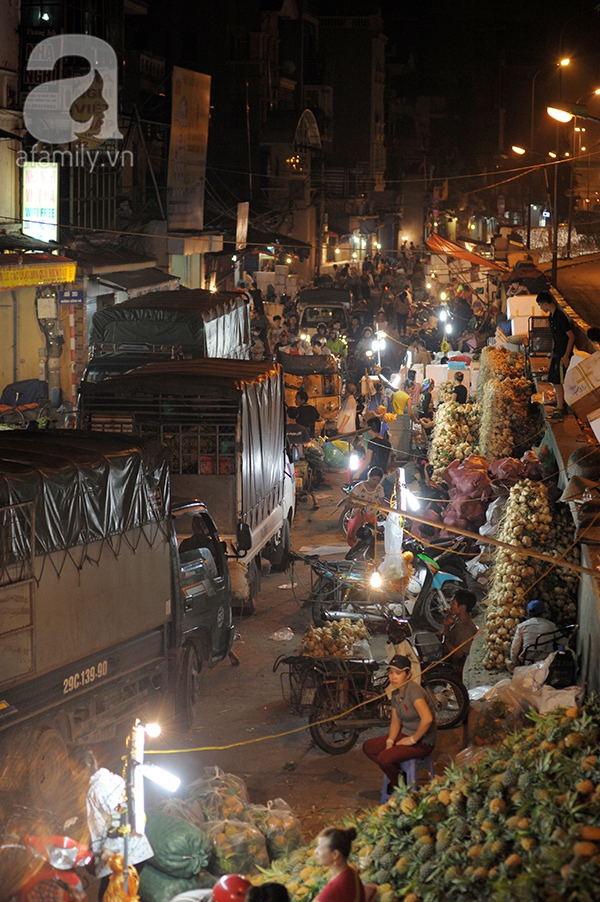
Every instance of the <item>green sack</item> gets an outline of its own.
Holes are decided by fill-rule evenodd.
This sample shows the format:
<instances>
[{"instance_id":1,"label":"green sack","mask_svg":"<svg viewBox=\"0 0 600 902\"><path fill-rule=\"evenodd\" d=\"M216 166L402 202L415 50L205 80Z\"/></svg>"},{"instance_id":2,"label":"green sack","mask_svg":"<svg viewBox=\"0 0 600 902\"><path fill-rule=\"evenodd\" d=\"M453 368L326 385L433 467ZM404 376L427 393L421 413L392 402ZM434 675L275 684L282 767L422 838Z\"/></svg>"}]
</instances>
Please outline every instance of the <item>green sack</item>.
<instances>
[{"instance_id":1,"label":"green sack","mask_svg":"<svg viewBox=\"0 0 600 902\"><path fill-rule=\"evenodd\" d=\"M348 458L331 442L326 441L324 445L324 455L326 464L331 467L338 468L344 468L348 466Z\"/></svg>"},{"instance_id":2,"label":"green sack","mask_svg":"<svg viewBox=\"0 0 600 902\"><path fill-rule=\"evenodd\" d=\"M170 902L178 894L199 888L198 882L194 879L187 879L170 876L146 863L140 874L139 897L142 902Z\"/></svg>"},{"instance_id":3,"label":"green sack","mask_svg":"<svg viewBox=\"0 0 600 902\"><path fill-rule=\"evenodd\" d=\"M171 876L188 879L199 873L208 864L212 849L212 842L200 828L188 822L160 811L152 811L147 814L146 834L154 852L154 857L150 860L153 866Z\"/></svg>"}]
</instances>

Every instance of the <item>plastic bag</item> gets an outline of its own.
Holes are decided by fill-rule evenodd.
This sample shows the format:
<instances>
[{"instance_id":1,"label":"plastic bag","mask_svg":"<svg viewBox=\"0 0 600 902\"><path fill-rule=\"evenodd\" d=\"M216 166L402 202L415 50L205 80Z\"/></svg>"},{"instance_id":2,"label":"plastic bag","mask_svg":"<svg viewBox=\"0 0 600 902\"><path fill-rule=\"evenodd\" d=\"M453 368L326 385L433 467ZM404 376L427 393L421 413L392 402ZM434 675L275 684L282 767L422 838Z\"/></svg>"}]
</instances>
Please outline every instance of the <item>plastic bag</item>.
<instances>
[{"instance_id":1,"label":"plastic bag","mask_svg":"<svg viewBox=\"0 0 600 902\"><path fill-rule=\"evenodd\" d=\"M348 465L348 459L332 442L326 441L323 447L325 463L329 466L336 468L346 468Z\"/></svg>"},{"instance_id":2,"label":"plastic bag","mask_svg":"<svg viewBox=\"0 0 600 902\"><path fill-rule=\"evenodd\" d=\"M202 829L206 820L201 807L199 801L194 799L185 799L171 798L159 801L156 806L160 811L172 816L180 818Z\"/></svg>"},{"instance_id":3,"label":"plastic bag","mask_svg":"<svg viewBox=\"0 0 600 902\"><path fill-rule=\"evenodd\" d=\"M514 690L509 679L504 679L492 687L481 702L474 702L473 707L477 706L478 712L473 731L473 743L478 746L495 745L516 729L522 729L527 723L526 716L531 706L530 702Z\"/></svg>"},{"instance_id":4,"label":"plastic bag","mask_svg":"<svg viewBox=\"0 0 600 902\"><path fill-rule=\"evenodd\" d=\"M173 877L153 867L147 862L140 874L139 896L142 902L170 902L175 896L186 891L197 890L202 886L202 882L194 878L189 879Z\"/></svg>"},{"instance_id":5,"label":"plastic bag","mask_svg":"<svg viewBox=\"0 0 600 902\"><path fill-rule=\"evenodd\" d=\"M217 767L207 767L205 771L205 776L198 779L188 786L186 792L187 798L199 800L203 812L207 819L212 821L230 818L234 819L240 817L249 802L246 786L243 780L236 776L225 773Z\"/></svg>"},{"instance_id":6,"label":"plastic bag","mask_svg":"<svg viewBox=\"0 0 600 902\"><path fill-rule=\"evenodd\" d=\"M525 468L522 462L518 459L510 457L497 460L490 464L489 470L489 474L492 479L523 479L525 476Z\"/></svg>"},{"instance_id":7,"label":"plastic bag","mask_svg":"<svg viewBox=\"0 0 600 902\"><path fill-rule=\"evenodd\" d=\"M268 801L266 806L253 805L245 809L265 838L269 856L272 861L288 855L303 844L300 820L296 818L290 806L281 798Z\"/></svg>"},{"instance_id":8,"label":"plastic bag","mask_svg":"<svg viewBox=\"0 0 600 902\"><path fill-rule=\"evenodd\" d=\"M208 865L211 853L211 840L200 828L178 817L174 817L161 811L150 811L147 816L146 835L155 853L151 859L152 866L171 876L190 879Z\"/></svg>"},{"instance_id":9,"label":"plastic bag","mask_svg":"<svg viewBox=\"0 0 600 902\"><path fill-rule=\"evenodd\" d=\"M391 554L398 555L402 553L403 530L400 519L400 515L396 513L390 513L386 519L384 526L384 545L386 554Z\"/></svg>"},{"instance_id":10,"label":"plastic bag","mask_svg":"<svg viewBox=\"0 0 600 902\"><path fill-rule=\"evenodd\" d=\"M214 843L214 865L210 870L221 875L231 873L247 874L254 872L260 867L269 867L269 860L265 838L258 828L250 823L239 820L220 820L207 824L207 833Z\"/></svg>"}]
</instances>

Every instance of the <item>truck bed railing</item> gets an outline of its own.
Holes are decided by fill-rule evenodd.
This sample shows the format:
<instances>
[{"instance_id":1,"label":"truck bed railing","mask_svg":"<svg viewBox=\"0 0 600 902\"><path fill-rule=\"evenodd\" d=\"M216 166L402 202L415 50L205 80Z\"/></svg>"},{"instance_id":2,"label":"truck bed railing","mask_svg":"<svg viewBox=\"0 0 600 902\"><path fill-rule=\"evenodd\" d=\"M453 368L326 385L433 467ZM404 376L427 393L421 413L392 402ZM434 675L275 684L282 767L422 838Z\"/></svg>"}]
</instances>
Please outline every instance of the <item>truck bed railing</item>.
<instances>
[{"instance_id":1,"label":"truck bed railing","mask_svg":"<svg viewBox=\"0 0 600 902\"><path fill-rule=\"evenodd\" d=\"M34 575L34 562L35 550L33 542L35 509L32 501L0 508L0 586L29 579Z\"/></svg>"}]
</instances>

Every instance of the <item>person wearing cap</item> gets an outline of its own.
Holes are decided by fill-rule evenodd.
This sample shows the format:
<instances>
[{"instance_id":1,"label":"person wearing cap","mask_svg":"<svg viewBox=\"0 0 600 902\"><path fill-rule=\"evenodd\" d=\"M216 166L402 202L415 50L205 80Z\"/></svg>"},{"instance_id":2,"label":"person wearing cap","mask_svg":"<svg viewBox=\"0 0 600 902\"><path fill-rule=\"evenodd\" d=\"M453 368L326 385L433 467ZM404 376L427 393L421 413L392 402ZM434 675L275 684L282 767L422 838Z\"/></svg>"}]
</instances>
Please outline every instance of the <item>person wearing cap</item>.
<instances>
[{"instance_id":1,"label":"person wearing cap","mask_svg":"<svg viewBox=\"0 0 600 902\"><path fill-rule=\"evenodd\" d=\"M323 322L318 322L316 331L311 339L311 345L315 345L317 343L325 343L328 337L328 332L326 324Z\"/></svg>"},{"instance_id":2,"label":"person wearing cap","mask_svg":"<svg viewBox=\"0 0 600 902\"><path fill-rule=\"evenodd\" d=\"M362 746L364 754L381 769L388 779L391 788L397 785L399 773L397 764L402 761L431 755L436 742L436 725L431 704L425 690L411 679L411 661L406 655L397 654L392 657L388 667L388 678L390 683L392 712L389 729L386 735L367 740Z\"/></svg>"},{"instance_id":3,"label":"person wearing cap","mask_svg":"<svg viewBox=\"0 0 600 902\"><path fill-rule=\"evenodd\" d=\"M557 632L557 627L553 622L545 618L546 611L544 602L536 599L529 602L526 608L527 616L526 620L517 625L510 650L510 660L513 665L519 664L523 654L528 648L527 661L529 663L545 659L553 650L553 637L549 637L547 642L540 642L536 648L531 648L539 637L548 634Z\"/></svg>"}]
</instances>

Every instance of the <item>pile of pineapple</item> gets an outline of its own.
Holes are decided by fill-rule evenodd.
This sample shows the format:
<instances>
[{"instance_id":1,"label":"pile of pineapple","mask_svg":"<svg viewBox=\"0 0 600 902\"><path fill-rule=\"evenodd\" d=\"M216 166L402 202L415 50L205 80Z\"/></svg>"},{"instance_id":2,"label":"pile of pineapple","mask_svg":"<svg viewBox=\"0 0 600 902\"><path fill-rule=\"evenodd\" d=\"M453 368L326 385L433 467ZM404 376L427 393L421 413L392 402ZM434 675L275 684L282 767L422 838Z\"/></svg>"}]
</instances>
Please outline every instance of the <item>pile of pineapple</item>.
<instances>
[{"instance_id":1,"label":"pile of pineapple","mask_svg":"<svg viewBox=\"0 0 600 902\"><path fill-rule=\"evenodd\" d=\"M358 830L354 856L364 882L376 882L381 888L381 902L459 902L498 902L544 900L548 902L592 902L600 897L600 702L593 697L582 711L560 709L546 716L531 714L532 726L514 734L467 765L449 767L445 773L414 793L401 786L385 806L356 814L350 821ZM314 864L313 848L306 847L250 880L254 883L272 880L285 883L293 900L308 902L315 897L329 876Z\"/></svg>"},{"instance_id":2,"label":"pile of pineapple","mask_svg":"<svg viewBox=\"0 0 600 902\"><path fill-rule=\"evenodd\" d=\"M436 412L435 422L429 455L429 463L434 467L434 479L439 479L448 465L454 460L461 461L476 452L478 444L479 426L479 405L475 403L460 404L451 401L447 401L439 406Z\"/></svg>"},{"instance_id":3,"label":"pile of pineapple","mask_svg":"<svg viewBox=\"0 0 600 902\"><path fill-rule=\"evenodd\" d=\"M313 657L347 657L352 654L353 646L358 642L369 637L369 633L362 618L355 622L345 618L337 622L333 622L320 627L309 626L308 630L303 638L300 653Z\"/></svg>"}]
</instances>

